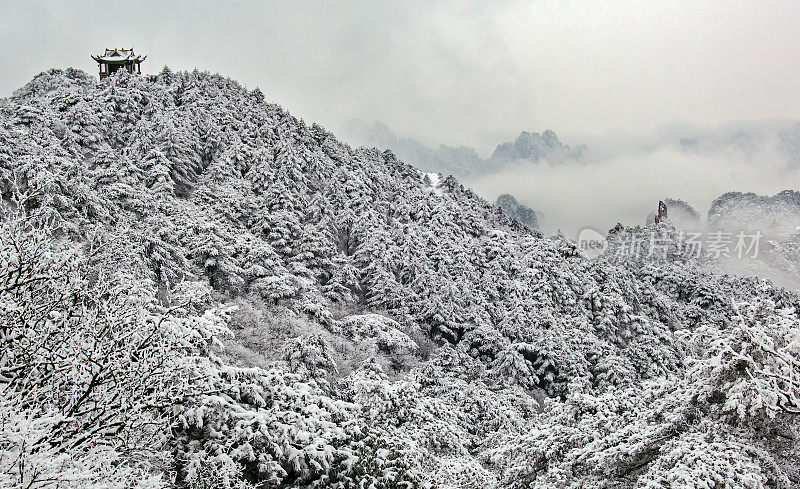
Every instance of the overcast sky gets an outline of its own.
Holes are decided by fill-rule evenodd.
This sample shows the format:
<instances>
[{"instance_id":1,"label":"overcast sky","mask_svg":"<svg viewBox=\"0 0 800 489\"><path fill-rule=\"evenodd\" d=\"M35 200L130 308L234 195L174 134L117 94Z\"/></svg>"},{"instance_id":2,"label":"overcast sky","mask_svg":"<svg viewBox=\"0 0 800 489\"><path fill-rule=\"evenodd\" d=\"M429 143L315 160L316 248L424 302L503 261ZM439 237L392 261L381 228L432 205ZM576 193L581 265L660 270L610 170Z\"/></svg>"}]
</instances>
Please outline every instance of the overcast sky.
<instances>
[{"instance_id":1,"label":"overcast sky","mask_svg":"<svg viewBox=\"0 0 800 489\"><path fill-rule=\"evenodd\" d=\"M133 46L148 57L142 70L157 73L165 64L174 69L203 69L228 75L252 88L260 87L269 98L307 120L317 121L336 132L347 118L379 119L400 133L442 143L476 145L482 152L524 130L539 131L550 128L562 135L605 134L619 130L641 134L677 120L710 126L732 120L800 117L800 1L569 1L447 2L226 2L108 1L52 2L0 0L0 96L6 96L46 68L74 66L95 74L96 66L88 56L109 47Z\"/></svg>"}]
</instances>

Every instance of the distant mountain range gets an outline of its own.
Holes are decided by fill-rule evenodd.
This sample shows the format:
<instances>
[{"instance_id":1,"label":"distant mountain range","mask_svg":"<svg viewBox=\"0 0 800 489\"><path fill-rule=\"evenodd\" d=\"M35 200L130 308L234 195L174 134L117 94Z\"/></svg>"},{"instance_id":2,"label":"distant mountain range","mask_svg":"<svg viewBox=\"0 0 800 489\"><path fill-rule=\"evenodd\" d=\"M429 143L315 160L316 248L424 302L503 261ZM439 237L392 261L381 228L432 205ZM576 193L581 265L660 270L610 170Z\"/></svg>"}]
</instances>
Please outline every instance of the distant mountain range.
<instances>
[{"instance_id":1,"label":"distant mountain range","mask_svg":"<svg viewBox=\"0 0 800 489\"><path fill-rule=\"evenodd\" d=\"M469 146L430 145L413 138L399 136L383 122L352 119L344 124L339 135L352 145L391 150L402 160L426 171L452 175L463 178L495 173L521 163L536 163L542 161L552 163L583 162L588 156L589 148L583 144L573 146L565 145L551 129L540 133L523 131L514 140L499 143L488 158L482 158L474 148ZM668 130L638 149L647 152L665 147L675 147L683 152L703 155L736 155L751 159L767 154L773 159L783 160L787 168L800 168L800 121L752 121L724 125L714 128L687 127Z\"/></svg>"},{"instance_id":2,"label":"distant mountain range","mask_svg":"<svg viewBox=\"0 0 800 489\"><path fill-rule=\"evenodd\" d=\"M382 122L354 119L346 122L341 131L341 137L357 146L373 147L391 150L400 159L425 171L436 172L463 178L498 172L518 164L545 162L560 163L571 161L581 161L586 147L581 145L574 149L562 143L551 129L541 133L524 131L513 141L500 143L489 158L482 159L474 148L466 146L454 146L442 145L432 148L412 138L400 137Z\"/></svg>"},{"instance_id":3,"label":"distant mountain range","mask_svg":"<svg viewBox=\"0 0 800 489\"><path fill-rule=\"evenodd\" d=\"M784 160L787 168L800 168L800 122L792 121L753 121L725 125L712 129L691 128L678 131L666 140L671 144L676 144L682 151L705 155L717 154L726 155L739 155L749 158L763 156L765 151L769 152L770 156Z\"/></svg>"}]
</instances>

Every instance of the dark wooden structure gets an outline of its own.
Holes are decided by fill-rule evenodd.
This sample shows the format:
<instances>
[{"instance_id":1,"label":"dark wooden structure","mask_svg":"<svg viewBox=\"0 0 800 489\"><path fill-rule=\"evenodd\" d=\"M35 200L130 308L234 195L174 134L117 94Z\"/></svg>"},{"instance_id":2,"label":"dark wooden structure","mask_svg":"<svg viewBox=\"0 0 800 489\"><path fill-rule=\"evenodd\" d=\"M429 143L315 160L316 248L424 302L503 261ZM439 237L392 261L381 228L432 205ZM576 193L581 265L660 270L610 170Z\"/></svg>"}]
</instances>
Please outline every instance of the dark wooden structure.
<instances>
[{"instance_id":1,"label":"dark wooden structure","mask_svg":"<svg viewBox=\"0 0 800 489\"><path fill-rule=\"evenodd\" d=\"M91 57L99 64L100 78L101 80L116 72L122 68L126 69L129 73L136 74L141 74L141 63L145 60L147 56L139 56L135 54L133 48L129 49L115 49L106 49L104 54Z\"/></svg>"}]
</instances>

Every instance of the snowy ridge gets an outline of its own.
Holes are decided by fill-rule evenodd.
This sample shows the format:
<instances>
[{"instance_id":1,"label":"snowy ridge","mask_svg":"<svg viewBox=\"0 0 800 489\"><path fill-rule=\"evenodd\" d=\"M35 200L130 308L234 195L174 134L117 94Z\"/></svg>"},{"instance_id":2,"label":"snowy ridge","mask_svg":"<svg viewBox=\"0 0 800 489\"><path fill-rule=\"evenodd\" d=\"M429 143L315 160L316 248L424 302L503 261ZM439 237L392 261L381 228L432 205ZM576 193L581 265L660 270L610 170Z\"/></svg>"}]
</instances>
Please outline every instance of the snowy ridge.
<instances>
[{"instance_id":1,"label":"snowy ridge","mask_svg":"<svg viewBox=\"0 0 800 489\"><path fill-rule=\"evenodd\" d=\"M792 190L785 190L773 196L762 196L752 193L729 192L715 199L708 212L708 221L709 225L716 228L737 229L759 229L768 234L774 235L793 234L800 223L800 192Z\"/></svg>"},{"instance_id":2,"label":"snowy ridge","mask_svg":"<svg viewBox=\"0 0 800 489\"><path fill-rule=\"evenodd\" d=\"M790 487L800 483L797 464L799 298L762 280L729 278L684 262L662 267L583 260L573 244L560 237L544 238L511 220L451 177L432 177L400 161L392 153L346 146L319 125L308 125L231 80L203 72L175 73L167 69L154 77L115 75L100 83L76 69L46 71L0 104L0 193L5 204L0 235L0 323L4 329L0 377L8 387L0 400L0 462L2 482L26 477L9 460L25 459L27 468L57 479L65 474L120 486L136 481L146 487L681 487L699 481L731 487Z\"/></svg>"}]
</instances>

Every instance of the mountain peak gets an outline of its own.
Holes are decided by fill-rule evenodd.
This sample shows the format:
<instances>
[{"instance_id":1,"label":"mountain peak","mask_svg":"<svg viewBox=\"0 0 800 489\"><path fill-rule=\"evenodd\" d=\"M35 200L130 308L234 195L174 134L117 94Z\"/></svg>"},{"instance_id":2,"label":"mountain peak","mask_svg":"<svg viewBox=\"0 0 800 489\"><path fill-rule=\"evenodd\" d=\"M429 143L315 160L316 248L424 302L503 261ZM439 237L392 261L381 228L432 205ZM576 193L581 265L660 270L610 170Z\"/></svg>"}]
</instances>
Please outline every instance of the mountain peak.
<instances>
[{"instance_id":1,"label":"mountain peak","mask_svg":"<svg viewBox=\"0 0 800 489\"><path fill-rule=\"evenodd\" d=\"M546 130L541 134L534 132L522 131L513 142L508 142L498 145L489 160L510 162L523 160L533 162L537 162L541 160L547 160L553 162L561 162L569 159L578 160L582 154L582 149L574 150L560 142L555 132L551 130Z\"/></svg>"}]
</instances>

